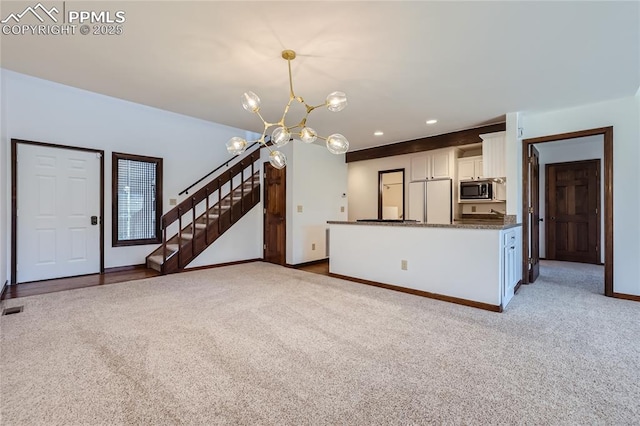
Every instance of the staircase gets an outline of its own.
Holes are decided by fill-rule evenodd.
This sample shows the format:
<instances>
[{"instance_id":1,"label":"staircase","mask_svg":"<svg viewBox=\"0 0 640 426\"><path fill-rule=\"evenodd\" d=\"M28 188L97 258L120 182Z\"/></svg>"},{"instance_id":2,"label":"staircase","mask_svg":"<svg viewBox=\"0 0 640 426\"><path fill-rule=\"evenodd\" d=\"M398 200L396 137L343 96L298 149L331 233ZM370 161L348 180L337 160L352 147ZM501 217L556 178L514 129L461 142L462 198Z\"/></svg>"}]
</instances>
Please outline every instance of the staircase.
<instances>
[{"instance_id":1,"label":"staircase","mask_svg":"<svg viewBox=\"0 0 640 426\"><path fill-rule=\"evenodd\" d=\"M213 179L187 199L162 216L161 225L163 236L163 243L145 259L148 268L167 274L181 271L196 257L228 230L260 201L260 171L256 164L260 157L260 150L258 149ZM168 238L172 231L176 234Z\"/></svg>"}]
</instances>

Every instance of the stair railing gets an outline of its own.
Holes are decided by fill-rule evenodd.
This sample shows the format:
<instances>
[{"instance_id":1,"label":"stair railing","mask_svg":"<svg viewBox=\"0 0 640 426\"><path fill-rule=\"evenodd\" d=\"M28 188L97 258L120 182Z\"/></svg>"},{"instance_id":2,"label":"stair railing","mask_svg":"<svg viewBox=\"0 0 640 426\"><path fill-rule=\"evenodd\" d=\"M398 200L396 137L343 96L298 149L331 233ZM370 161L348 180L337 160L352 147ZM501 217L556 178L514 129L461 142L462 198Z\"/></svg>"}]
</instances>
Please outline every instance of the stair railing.
<instances>
[{"instance_id":1,"label":"stair railing","mask_svg":"<svg viewBox=\"0 0 640 426\"><path fill-rule=\"evenodd\" d=\"M260 158L260 150L254 148L261 143L257 142L249 146L245 153L235 156L198 180L180 193L188 194L188 191L224 167L229 167L229 163L242 156L241 160L210 181L176 206L164 214L161 219L161 227L163 238L162 246L163 268L166 263L168 255L167 242L167 229L173 224L177 222L178 228L177 234L178 238L178 264L183 265L182 253L183 229L183 217L189 213L192 237L191 258L196 254L196 221L197 217L196 210L200 207L204 207L206 224L205 233L205 244L208 245L208 238L210 202L211 197L217 200L217 207L218 232L221 233L222 201L228 195L230 199L230 221L234 224L233 211L233 190L234 178L239 178L241 194L241 217L245 212L244 203L245 187L244 189L245 171L250 167L251 177L255 175L255 164ZM205 200L204 206L199 205Z\"/></svg>"},{"instance_id":2,"label":"stair railing","mask_svg":"<svg viewBox=\"0 0 640 426\"><path fill-rule=\"evenodd\" d=\"M253 150L262 143L260 141L256 141L247 147L244 153L236 155L220 165L214 169L180 192L178 195L188 194L189 189L190 190L209 177L224 167L229 167L229 164L238 158L242 156L246 156L253 151Z\"/></svg>"}]
</instances>

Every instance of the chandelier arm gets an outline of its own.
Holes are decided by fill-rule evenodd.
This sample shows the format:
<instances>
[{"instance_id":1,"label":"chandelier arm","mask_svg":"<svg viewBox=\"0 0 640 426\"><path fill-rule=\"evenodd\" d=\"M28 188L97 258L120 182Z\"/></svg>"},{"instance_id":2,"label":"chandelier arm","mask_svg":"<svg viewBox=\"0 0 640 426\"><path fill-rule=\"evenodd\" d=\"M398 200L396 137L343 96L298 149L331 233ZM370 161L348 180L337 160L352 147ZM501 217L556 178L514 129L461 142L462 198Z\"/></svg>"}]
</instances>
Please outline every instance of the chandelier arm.
<instances>
[{"instance_id":1,"label":"chandelier arm","mask_svg":"<svg viewBox=\"0 0 640 426\"><path fill-rule=\"evenodd\" d=\"M291 97L286 105L281 119L280 122L274 124L278 124L283 127L286 127L285 123L285 119L287 114L288 113L292 102L293 102L294 98L292 97Z\"/></svg>"},{"instance_id":2,"label":"chandelier arm","mask_svg":"<svg viewBox=\"0 0 640 426\"><path fill-rule=\"evenodd\" d=\"M306 107L308 112L310 112L316 109L322 107L324 107L328 104L325 102L323 103L318 105L312 106L305 104L305 108Z\"/></svg>"}]
</instances>

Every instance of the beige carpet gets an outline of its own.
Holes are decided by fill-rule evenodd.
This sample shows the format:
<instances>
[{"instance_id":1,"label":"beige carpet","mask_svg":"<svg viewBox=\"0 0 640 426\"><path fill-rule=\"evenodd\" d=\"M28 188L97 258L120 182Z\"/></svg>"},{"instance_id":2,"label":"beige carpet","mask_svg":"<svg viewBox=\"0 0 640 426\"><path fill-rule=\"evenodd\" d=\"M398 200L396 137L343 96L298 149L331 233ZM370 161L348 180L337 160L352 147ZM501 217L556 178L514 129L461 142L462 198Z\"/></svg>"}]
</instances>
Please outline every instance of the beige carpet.
<instances>
[{"instance_id":1,"label":"beige carpet","mask_svg":"<svg viewBox=\"0 0 640 426\"><path fill-rule=\"evenodd\" d=\"M262 263L254 263L5 301L2 307L24 305L24 313L0 317L1 425L222 424L539 424L640 424L640 303L602 297L602 267L546 262L539 283L523 287L502 315Z\"/></svg>"}]
</instances>

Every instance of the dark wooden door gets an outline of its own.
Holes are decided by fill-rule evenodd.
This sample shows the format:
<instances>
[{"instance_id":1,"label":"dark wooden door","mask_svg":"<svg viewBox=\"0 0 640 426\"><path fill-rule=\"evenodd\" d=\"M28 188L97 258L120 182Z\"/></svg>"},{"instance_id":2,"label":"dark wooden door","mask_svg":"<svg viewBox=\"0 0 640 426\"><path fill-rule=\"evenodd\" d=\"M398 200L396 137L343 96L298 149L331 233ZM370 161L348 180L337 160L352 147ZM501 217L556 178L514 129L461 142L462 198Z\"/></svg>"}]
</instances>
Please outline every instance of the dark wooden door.
<instances>
[{"instance_id":1,"label":"dark wooden door","mask_svg":"<svg viewBox=\"0 0 640 426\"><path fill-rule=\"evenodd\" d=\"M265 261L277 264L284 265L286 260L286 169L277 169L266 162L264 165L264 250L263 257Z\"/></svg>"},{"instance_id":2,"label":"dark wooden door","mask_svg":"<svg viewBox=\"0 0 640 426\"><path fill-rule=\"evenodd\" d=\"M599 181L600 159L565 163L548 164L546 168L546 255L547 259L600 264L600 194L600 185Z\"/></svg>"},{"instance_id":3,"label":"dark wooden door","mask_svg":"<svg viewBox=\"0 0 640 426\"><path fill-rule=\"evenodd\" d=\"M539 277L539 265L540 257L539 253L540 227L539 188L540 184L539 179L539 153L535 146L530 145L530 186L529 190L530 194L530 209L529 211L531 228L530 243L530 249L529 272L528 282L532 283Z\"/></svg>"}]
</instances>

